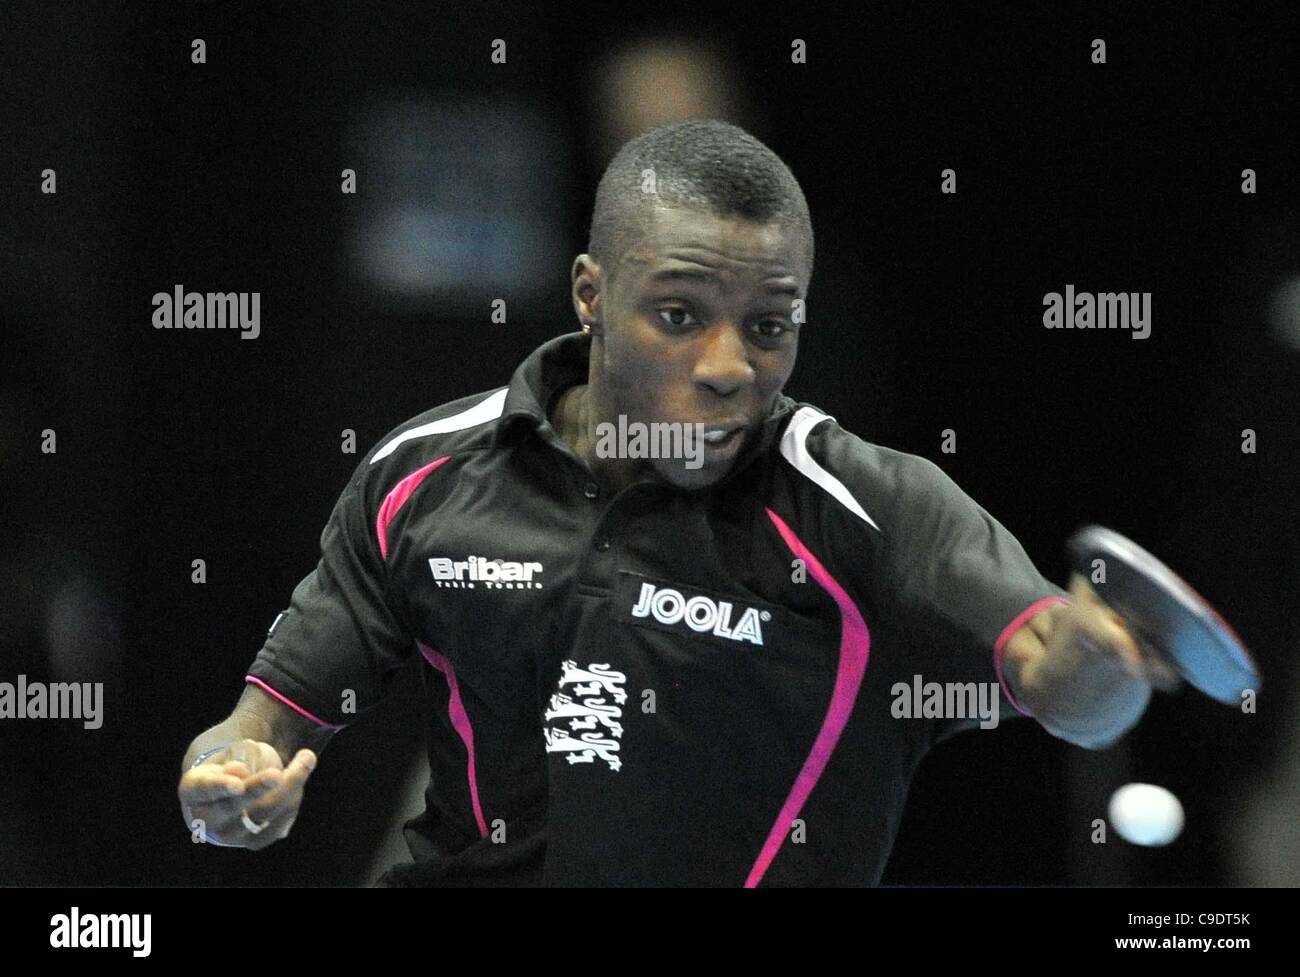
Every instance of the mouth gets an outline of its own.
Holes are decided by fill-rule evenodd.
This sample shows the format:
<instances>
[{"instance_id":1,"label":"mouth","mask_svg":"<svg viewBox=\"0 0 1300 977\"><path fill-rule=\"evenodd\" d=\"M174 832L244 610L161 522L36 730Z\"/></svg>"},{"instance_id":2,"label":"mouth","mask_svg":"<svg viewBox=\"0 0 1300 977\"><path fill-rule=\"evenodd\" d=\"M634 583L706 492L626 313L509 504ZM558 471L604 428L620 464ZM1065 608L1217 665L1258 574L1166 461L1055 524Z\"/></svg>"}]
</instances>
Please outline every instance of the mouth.
<instances>
[{"instance_id":1,"label":"mouth","mask_svg":"<svg viewBox=\"0 0 1300 977\"><path fill-rule=\"evenodd\" d=\"M708 460L715 463L728 460L736 454L743 440L746 427L742 422L715 425L707 425L704 429L702 439Z\"/></svg>"},{"instance_id":2,"label":"mouth","mask_svg":"<svg viewBox=\"0 0 1300 977\"><path fill-rule=\"evenodd\" d=\"M723 444L741 432L742 428L707 428L702 436L705 443L715 446Z\"/></svg>"}]
</instances>

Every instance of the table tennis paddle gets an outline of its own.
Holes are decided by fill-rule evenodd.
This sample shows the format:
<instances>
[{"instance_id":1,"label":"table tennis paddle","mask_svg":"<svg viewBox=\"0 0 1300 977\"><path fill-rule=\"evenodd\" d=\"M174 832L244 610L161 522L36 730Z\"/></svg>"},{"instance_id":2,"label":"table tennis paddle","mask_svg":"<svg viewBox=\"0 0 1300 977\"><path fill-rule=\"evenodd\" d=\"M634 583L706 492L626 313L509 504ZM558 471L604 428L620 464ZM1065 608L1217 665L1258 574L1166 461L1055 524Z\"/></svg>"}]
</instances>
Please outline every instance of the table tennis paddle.
<instances>
[{"instance_id":1,"label":"table tennis paddle","mask_svg":"<svg viewBox=\"0 0 1300 977\"><path fill-rule=\"evenodd\" d=\"M1133 631L1193 686L1222 703L1239 706L1244 689L1258 690L1261 680L1257 667L1238 635L1202 596L1153 555L1123 535L1099 526L1088 526L1075 533L1066 543L1072 569L1090 582L1099 598L1119 614ZM1104 561L1105 582L1093 582L1095 560Z\"/></svg>"}]
</instances>

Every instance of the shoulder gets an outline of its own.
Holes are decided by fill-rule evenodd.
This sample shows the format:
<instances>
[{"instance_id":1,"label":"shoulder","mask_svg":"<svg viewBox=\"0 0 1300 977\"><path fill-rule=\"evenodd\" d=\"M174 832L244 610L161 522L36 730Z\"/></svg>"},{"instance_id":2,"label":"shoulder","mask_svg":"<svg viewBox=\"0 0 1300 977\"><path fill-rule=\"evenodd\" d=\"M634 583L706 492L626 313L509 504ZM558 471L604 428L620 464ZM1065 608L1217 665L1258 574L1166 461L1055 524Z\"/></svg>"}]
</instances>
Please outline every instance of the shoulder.
<instances>
[{"instance_id":1,"label":"shoulder","mask_svg":"<svg viewBox=\"0 0 1300 977\"><path fill-rule=\"evenodd\" d=\"M348 488L354 491L370 506L404 480L416 477L454 458L491 450L498 421L501 417L508 388L502 387L467 396L429 409L397 425L381 437L359 462Z\"/></svg>"},{"instance_id":2,"label":"shoulder","mask_svg":"<svg viewBox=\"0 0 1300 977\"><path fill-rule=\"evenodd\" d=\"M392 464L391 459L404 460L418 459L430 451L454 447L462 451L490 445L496 424L501 417L508 388L501 387L471 395L434 407L399 424L384 435L367 455L365 460L369 465Z\"/></svg>"},{"instance_id":3,"label":"shoulder","mask_svg":"<svg viewBox=\"0 0 1300 977\"><path fill-rule=\"evenodd\" d=\"M791 469L808 487L837 500L842 506L886 535L909 525L930 506L958 503L967 497L938 465L923 457L871 442L841 426L835 418L812 404L795 402L779 443L779 452Z\"/></svg>"}]
</instances>

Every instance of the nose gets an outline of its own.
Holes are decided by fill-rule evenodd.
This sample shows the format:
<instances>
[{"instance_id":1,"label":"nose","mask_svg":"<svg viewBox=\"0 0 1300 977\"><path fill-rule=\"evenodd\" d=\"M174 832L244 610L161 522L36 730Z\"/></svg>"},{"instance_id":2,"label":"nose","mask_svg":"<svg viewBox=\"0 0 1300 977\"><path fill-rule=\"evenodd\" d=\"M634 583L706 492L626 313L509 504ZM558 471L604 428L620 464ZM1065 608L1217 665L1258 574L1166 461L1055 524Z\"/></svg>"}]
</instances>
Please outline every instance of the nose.
<instances>
[{"instance_id":1,"label":"nose","mask_svg":"<svg viewBox=\"0 0 1300 977\"><path fill-rule=\"evenodd\" d=\"M704 337L704 344L694 369L695 382L709 388L721 396L727 396L754 380L755 372L749 360L747 347L738 327L728 323L720 323Z\"/></svg>"}]
</instances>

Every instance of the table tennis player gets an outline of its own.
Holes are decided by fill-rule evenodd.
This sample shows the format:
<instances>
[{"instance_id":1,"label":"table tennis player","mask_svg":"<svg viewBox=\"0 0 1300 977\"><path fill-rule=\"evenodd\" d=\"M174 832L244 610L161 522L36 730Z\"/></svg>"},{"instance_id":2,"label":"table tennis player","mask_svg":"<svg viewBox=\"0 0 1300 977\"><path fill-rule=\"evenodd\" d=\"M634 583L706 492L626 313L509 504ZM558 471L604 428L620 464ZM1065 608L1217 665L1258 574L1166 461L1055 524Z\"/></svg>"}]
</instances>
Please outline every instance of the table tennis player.
<instances>
[{"instance_id":1,"label":"table tennis player","mask_svg":"<svg viewBox=\"0 0 1300 977\"><path fill-rule=\"evenodd\" d=\"M394 428L361 461L323 529L320 564L300 582L249 669L243 693L229 718L194 738L181 765L182 813L215 844L260 849L290 833L311 772L330 738L374 708L411 655L424 658L430 776L425 811L406 827L413 860L387 872L383 885L875 885L883 874L914 770L932 744L978 723L969 716L898 717L895 686L922 681L984 684L1051 734L1091 750L1113 743L1137 723L1168 669L1078 575L1066 591L1041 576L1015 537L930 461L862 440L822 409L782 393L795 367L815 248L809 210L795 176L771 150L739 127L698 118L654 129L624 145L597 187L588 249L571 264L574 329L529 354L504 387L443 403ZM675 451L648 452L615 435L652 428L694 433ZM433 394L455 370L432 352Z\"/></svg>"}]
</instances>

